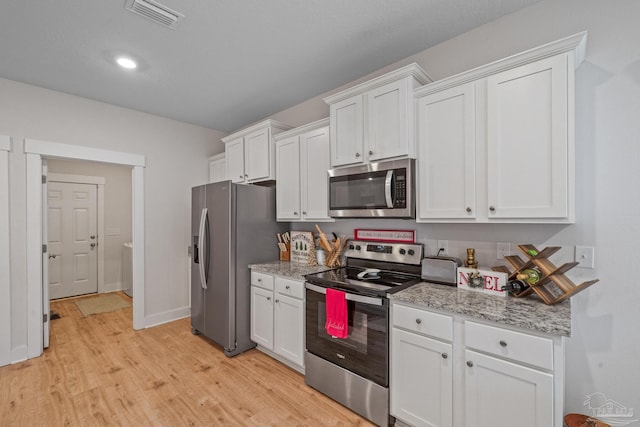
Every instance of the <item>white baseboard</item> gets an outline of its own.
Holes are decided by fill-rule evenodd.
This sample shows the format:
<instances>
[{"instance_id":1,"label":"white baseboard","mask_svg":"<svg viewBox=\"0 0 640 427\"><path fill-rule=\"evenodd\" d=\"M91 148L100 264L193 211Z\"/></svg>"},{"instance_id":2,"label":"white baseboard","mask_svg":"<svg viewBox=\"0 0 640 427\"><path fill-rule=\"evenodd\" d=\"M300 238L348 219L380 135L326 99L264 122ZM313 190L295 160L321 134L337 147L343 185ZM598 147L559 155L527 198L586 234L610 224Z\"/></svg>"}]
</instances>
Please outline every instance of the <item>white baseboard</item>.
<instances>
[{"instance_id":1,"label":"white baseboard","mask_svg":"<svg viewBox=\"0 0 640 427\"><path fill-rule=\"evenodd\" d=\"M122 290L122 283L119 281L115 282L109 283L105 283L99 291L99 293L106 293L118 291Z\"/></svg>"},{"instance_id":2,"label":"white baseboard","mask_svg":"<svg viewBox=\"0 0 640 427\"><path fill-rule=\"evenodd\" d=\"M160 313L146 316L144 324L145 324L145 328L151 327L188 317L191 315L190 306L181 308Z\"/></svg>"}]
</instances>

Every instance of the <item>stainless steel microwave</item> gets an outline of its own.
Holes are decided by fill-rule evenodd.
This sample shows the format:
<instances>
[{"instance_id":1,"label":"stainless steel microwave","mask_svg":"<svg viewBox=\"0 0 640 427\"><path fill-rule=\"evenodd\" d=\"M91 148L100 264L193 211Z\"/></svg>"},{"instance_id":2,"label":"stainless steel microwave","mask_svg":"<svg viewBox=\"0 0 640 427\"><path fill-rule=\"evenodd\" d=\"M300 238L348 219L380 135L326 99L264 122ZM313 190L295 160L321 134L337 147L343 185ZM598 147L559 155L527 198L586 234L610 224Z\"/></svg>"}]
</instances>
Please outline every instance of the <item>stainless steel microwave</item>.
<instances>
[{"instance_id":1,"label":"stainless steel microwave","mask_svg":"<svg viewBox=\"0 0 640 427\"><path fill-rule=\"evenodd\" d=\"M401 159L333 169L329 170L329 212L331 217L350 217L354 218L375 217L415 218L414 184L415 172L415 159Z\"/></svg>"}]
</instances>

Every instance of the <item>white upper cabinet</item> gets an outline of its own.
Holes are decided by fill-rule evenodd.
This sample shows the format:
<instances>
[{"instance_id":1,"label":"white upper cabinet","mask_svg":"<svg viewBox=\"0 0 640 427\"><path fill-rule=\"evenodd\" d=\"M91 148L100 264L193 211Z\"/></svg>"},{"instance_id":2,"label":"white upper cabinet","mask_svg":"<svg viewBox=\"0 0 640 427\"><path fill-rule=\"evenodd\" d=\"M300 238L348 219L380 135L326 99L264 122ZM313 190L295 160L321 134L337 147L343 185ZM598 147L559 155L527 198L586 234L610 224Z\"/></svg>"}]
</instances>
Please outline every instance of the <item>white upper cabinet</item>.
<instances>
[{"instance_id":1,"label":"white upper cabinet","mask_svg":"<svg viewBox=\"0 0 640 427\"><path fill-rule=\"evenodd\" d=\"M576 67L582 62L587 33L581 33L425 86L414 91L416 101L418 153L417 222L488 222L573 223L575 219L574 77Z\"/></svg>"},{"instance_id":2,"label":"white upper cabinet","mask_svg":"<svg viewBox=\"0 0 640 427\"><path fill-rule=\"evenodd\" d=\"M469 83L417 98L417 110L419 159L418 177L419 187L417 220L452 218L474 219L476 211L476 135L475 112L475 84Z\"/></svg>"},{"instance_id":3,"label":"white upper cabinet","mask_svg":"<svg viewBox=\"0 0 640 427\"><path fill-rule=\"evenodd\" d=\"M225 153L222 153L209 157L209 183L218 182L227 180L226 162L226 158Z\"/></svg>"},{"instance_id":4,"label":"white upper cabinet","mask_svg":"<svg viewBox=\"0 0 640 427\"><path fill-rule=\"evenodd\" d=\"M275 148L272 137L281 132L291 129L291 126L272 120L266 120L241 131L236 132L223 138L227 162L227 175L232 182L241 183L251 183L271 180L275 179Z\"/></svg>"},{"instance_id":5,"label":"white upper cabinet","mask_svg":"<svg viewBox=\"0 0 640 427\"><path fill-rule=\"evenodd\" d=\"M421 67L414 63L323 99L330 105L331 151L331 167L369 162L392 158L406 157L415 158L416 154L413 128L414 124L413 115L414 115L412 91L417 87L432 81Z\"/></svg>"},{"instance_id":6,"label":"white upper cabinet","mask_svg":"<svg viewBox=\"0 0 640 427\"><path fill-rule=\"evenodd\" d=\"M568 187L573 184L573 168L569 169L569 149L573 157L573 141L569 142L568 113L573 114L573 96L570 101L568 63L571 59L568 54L562 54L487 77L487 166L489 218L569 218Z\"/></svg>"},{"instance_id":7,"label":"white upper cabinet","mask_svg":"<svg viewBox=\"0 0 640 427\"><path fill-rule=\"evenodd\" d=\"M275 138L277 175L276 180L276 198L277 220L282 221L333 221L328 214L328 177L327 172L330 166L328 118L280 134Z\"/></svg>"}]
</instances>

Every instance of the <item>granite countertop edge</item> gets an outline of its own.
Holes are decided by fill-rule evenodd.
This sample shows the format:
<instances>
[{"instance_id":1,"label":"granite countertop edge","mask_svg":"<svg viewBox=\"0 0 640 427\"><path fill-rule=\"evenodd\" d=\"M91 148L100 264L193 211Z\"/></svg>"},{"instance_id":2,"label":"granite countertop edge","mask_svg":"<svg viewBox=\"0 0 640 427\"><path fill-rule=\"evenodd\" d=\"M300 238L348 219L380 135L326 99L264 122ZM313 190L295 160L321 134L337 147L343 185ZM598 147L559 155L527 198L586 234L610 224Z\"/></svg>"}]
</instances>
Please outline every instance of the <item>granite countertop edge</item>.
<instances>
[{"instance_id":1,"label":"granite countertop edge","mask_svg":"<svg viewBox=\"0 0 640 427\"><path fill-rule=\"evenodd\" d=\"M571 306L569 300L553 305L548 305L536 298L522 298L495 296L449 286L425 282L421 282L388 297L394 302L410 304L417 307L466 316L470 318L488 321L535 331L546 334L571 337Z\"/></svg>"},{"instance_id":2,"label":"granite countertop edge","mask_svg":"<svg viewBox=\"0 0 640 427\"><path fill-rule=\"evenodd\" d=\"M248 267L253 271L285 277L297 280L304 280L304 275L330 270L330 268L325 266L314 266L286 261L271 261L271 262L251 264Z\"/></svg>"}]
</instances>

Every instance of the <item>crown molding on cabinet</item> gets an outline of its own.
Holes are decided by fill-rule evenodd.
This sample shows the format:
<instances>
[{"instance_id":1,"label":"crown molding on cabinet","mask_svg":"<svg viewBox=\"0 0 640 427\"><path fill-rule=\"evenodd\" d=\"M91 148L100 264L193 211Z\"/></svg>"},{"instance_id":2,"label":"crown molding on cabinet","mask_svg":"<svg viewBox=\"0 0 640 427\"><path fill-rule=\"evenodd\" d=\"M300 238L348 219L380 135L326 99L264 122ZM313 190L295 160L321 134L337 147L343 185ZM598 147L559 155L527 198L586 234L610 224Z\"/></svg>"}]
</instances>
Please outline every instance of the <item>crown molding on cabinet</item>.
<instances>
[{"instance_id":1,"label":"crown molding on cabinet","mask_svg":"<svg viewBox=\"0 0 640 427\"><path fill-rule=\"evenodd\" d=\"M314 130L327 126L329 126L329 118L319 120L297 127L274 136L273 138L276 142L286 138L298 135Z\"/></svg>"},{"instance_id":2,"label":"crown molding on cabinet","mask_svg":"<svg viewBox=\"0 0 640 427\"><path fill-rule=\"evenodd\" d=\"M434 82L418 88L414 89L414 96L418 97L484 78L503 71L556 55L569 52L574 52L574 60L576 70L584 60L586 47L587 36L587 32L584 31L547 44L518 53L508 57Z\"/></svg>"},{"instance_id":3,"label":"crown molding on cabinet","mask_svg":"<svg viewBox=\"0 0 640 427\"><path fill-rule=\"evenodd\" d=\"M292 126L272 119L268 119L257 123L251 126L235 132L226 136L220 139L225 143L238 138L246 135L258 130L264 129L265 127L269 127L272 129L277 129L283 131L287 130L292 129Z\"/></svg>"},{"instance_id":4,"label":"crown molding on cabinet","mask_svg":"<svg viewBox=\"0 0 640 427\"><path fill-rule=\"evenodd\" d=\"M422 86L434 81L424 70L421 66L416 63L412 63L403 67L378 77L372 79L322 99L328 104L333 104L352 97L401 79L413 76Z\"/></svg>"}]
</instances>

